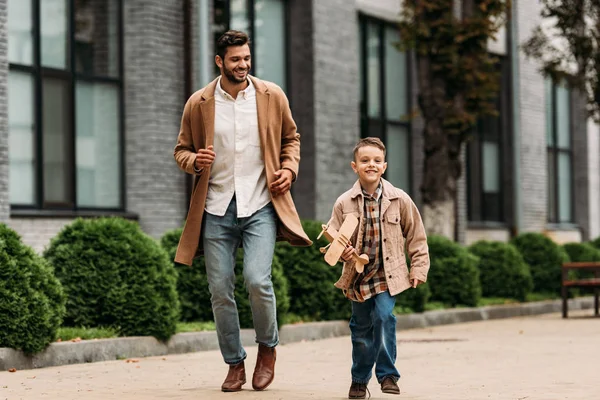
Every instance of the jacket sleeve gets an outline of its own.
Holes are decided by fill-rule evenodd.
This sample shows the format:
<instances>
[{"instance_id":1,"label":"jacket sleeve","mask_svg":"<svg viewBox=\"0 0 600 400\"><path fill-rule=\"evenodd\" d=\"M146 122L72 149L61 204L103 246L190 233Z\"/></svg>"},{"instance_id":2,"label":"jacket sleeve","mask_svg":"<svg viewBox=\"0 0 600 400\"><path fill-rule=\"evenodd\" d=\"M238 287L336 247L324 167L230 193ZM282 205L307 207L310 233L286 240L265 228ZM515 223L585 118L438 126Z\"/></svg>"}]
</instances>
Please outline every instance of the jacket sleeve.
<instances>
[{"instance_id":1,"label":"jacket sleeve","mask_svg":"<svg viewBox=\"0 0 600 400\"><path fill-rule=\"evenodd\" d=\"M282 103L281 107L282 111L282 130L280 159L281 169L289 169L293 175L293 182L297 179L300 157L300 135L297 131L297 127L292 115L288 100L283 91L279 93Z\"/></svg>"},{"instance_id":2,"label":"jacket sleeve","mask_svg":"<svg viewBox=\"0 0 600 400\"><path fill-rule=\"evenodd\" d=\"M184 109L181 121L180 130L178 136L177 143L174 149L174 157L180 169L190 174L197 175L202 175L202 170L195 170L196 150L194 147L192 138L191 119L192 101L190 97L186 103Z\"/></svg>"},{"instance_id":3,"label":"jacket sleeve","mask_svg":"<svg viewBox=\"0 0 600 400\"><path fill-rule=\"evenodd\" d=\"M401 209L401 221L403 234L406 240L406 249L411 261L410 275L409 279L418 279L423 282L426 282L430 264L426 232L419 212L415 204L409 196L403 195L403 205Z\"/></svg>"}]
</instances>

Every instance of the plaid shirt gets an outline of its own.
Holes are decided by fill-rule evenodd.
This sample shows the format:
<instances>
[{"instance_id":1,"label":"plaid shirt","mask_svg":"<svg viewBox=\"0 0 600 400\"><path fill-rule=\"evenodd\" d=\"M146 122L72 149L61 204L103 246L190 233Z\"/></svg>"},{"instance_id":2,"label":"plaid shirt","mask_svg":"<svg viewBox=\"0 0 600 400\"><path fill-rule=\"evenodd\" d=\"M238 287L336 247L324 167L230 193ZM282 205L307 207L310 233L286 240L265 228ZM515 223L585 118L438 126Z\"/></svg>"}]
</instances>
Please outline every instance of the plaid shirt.
<instances>
[{"instance_id":1,"label":"plaid shirt","mask_svg":"<svg viewBox=\"0 0 600 400\"><path fill-rule=\"evenodd\" d=\"M381 182L372 197L363 190L364 202L364 232L362 253L369 255L369 262L365 267L363 272L357 275L353 283L346 293L346 297L353 301L362 302L380 293L388 290L383 263L381 248L380 210L382 190Z\"/></svg>"}]
</instances>

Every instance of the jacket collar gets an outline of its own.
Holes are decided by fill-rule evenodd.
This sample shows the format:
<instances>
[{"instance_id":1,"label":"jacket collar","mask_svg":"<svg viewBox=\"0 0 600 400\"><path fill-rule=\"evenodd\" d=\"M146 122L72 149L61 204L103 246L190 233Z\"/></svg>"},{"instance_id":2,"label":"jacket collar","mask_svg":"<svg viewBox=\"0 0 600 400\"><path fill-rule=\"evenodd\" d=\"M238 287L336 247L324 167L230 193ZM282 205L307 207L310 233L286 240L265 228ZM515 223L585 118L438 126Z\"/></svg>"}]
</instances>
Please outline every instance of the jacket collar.
<instances>
[{"instance_id":1,"label":"jacket collar","mask_svg":"<svg viewBox=\"0 0 600 400\"><path fill-rule=\"evenodd\" d=\"M381 198L390 200L395 199L399 197L394 189L393 185L385 179L381 178L382 186L382 194ZM357 180L353 186L350 193L352 199L354 199L358 196L363 196L362 192L362 188L359 180Z\"/></svg>"},{"instance_id":2,"label":"jacket collar","mask_svg":"<svg viewBox=\"0 0 600 400\"><path fill-rule=\"evenodd\" d=\"M214 98L215 93L219 79L218 77L208 84L202 94L202 100L209 100ZM249 75L250 80L254 86L256 91L262 94L268 94L268 88L266 84L261 80L253 76Z\"/></svg>"}]
</instances>

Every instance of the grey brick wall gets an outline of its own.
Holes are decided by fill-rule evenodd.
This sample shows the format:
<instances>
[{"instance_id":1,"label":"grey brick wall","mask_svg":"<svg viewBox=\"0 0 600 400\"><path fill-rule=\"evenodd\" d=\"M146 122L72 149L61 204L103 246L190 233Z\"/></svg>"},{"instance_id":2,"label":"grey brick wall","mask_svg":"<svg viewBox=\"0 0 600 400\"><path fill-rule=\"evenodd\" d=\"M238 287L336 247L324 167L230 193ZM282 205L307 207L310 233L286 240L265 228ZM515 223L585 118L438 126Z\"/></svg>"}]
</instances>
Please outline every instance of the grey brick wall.
<instances>
[{"instance_id":1,"label":"grey brick wall","mask_svg":"<svg viewBox=\"0 0 600 400\"><path fill-rule=\"evenodd\" d=\"M574 90L571 94L571 124L573 152L573 190L574 212L574 222L579 226L583 240L588 240L590 231L590 185L588 165L589 165L588 148L589 145L587 131L586 96Z\"/></svg>"},{"instance_id":2,"label":"grey brick wall","mask_svg":"<svg viewBox=\"0 0 600 400\"><path fill-rule=\"evenodd\" d=\"M8 55L7 44L7 0L0 0L0 222L7 222L9 218L10 207L9 204L9 189L8 185L9 181L8 158L8 106L7 95L8 63L7 59Z\"/></svg>"},{"instance_id":3,"label":"grey brick wall","mask_svg":"<svg viewBox=\"0 0 600 400\"><path fill-rule=\"evenodd\" d=\"M360 137L359 110L360 83L358 52L358 15L354 3L344 0L313 1L315 78L314 82L316 171L315 175L316 197L316 218L328 221L332 207L337 197L351 186L356 178L349 164L352 159L352 148Z\"/></svg>"},{"instance_id":4,"label":"grey brick wall","mask_svg":"<svg viewBox=\"0 0 600 400\"><path fill-rule=\"evenodd\" d=\"M60 230L66 225L74 221L70 218L11 218L7 225L20 234L23 242L27 245L32 247L36 252L40 253L48 246L51 239L57 235Z\"/></svg>"},{"instance_id":5,"label":"grey brick wall","mask_svg":"<svg viewBox=\"0 0 600 400\"><path fill-rule=\"evenodd\" d=\"M538 71L538 64L532 60L526 58L521 51L519 57L520 73L519 77L520 95L520 143L514 143L521 148L520 163L520 173L521 181L514 184L520 185L522 205L522 217L521 226L523 231L541 231L545 229L547 218L547 200L546 137L544 80ZM517 22L519 27L517 44L521 44L530 37L532 30L540 21L539 13L540 9L538 2L532 1L519 1L514 4L517 8Z\"/></svg>"},{"instance_id":6,"label":"grey brick wall","mask_svg":"<svg viewBox=\"0 0 600 400\"><path fill-rule=\"evenodd\" d=\"M125 110L127 210L139 214L141 228L156 238L167 230L182 225L187 204L187 197L184 173L178 170L173 157L173 150L179 128L184 101L183 30L183 0L166 2L161 0L129 0L124 3L125 87Z\"/></svg>"}]
</instances>

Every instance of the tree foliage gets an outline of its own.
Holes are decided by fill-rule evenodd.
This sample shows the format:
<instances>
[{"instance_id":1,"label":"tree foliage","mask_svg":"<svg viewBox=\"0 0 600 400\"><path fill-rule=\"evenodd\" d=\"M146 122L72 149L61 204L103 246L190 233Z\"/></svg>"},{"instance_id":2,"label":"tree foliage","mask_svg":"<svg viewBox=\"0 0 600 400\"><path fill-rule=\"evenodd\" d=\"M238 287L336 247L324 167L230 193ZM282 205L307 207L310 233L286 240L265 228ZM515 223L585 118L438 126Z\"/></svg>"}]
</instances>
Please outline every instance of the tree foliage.
<instances>
[{"instance_id":1,"label":"tree foliage","mask_svg":"<svg viewBox=\"0 0 600 400\"><path fill-rule=\"evenodd\" d=\"M587 97L587 109L589 116L593 117L596 121L600 121L600 0L540 0L543 24L536 27L532 35L523 46L523 50L528 57L538 60L541 64L540 70L546 76L556 81L566 81L570 87L577 89Z\"/></svg>"}]
</instances>

